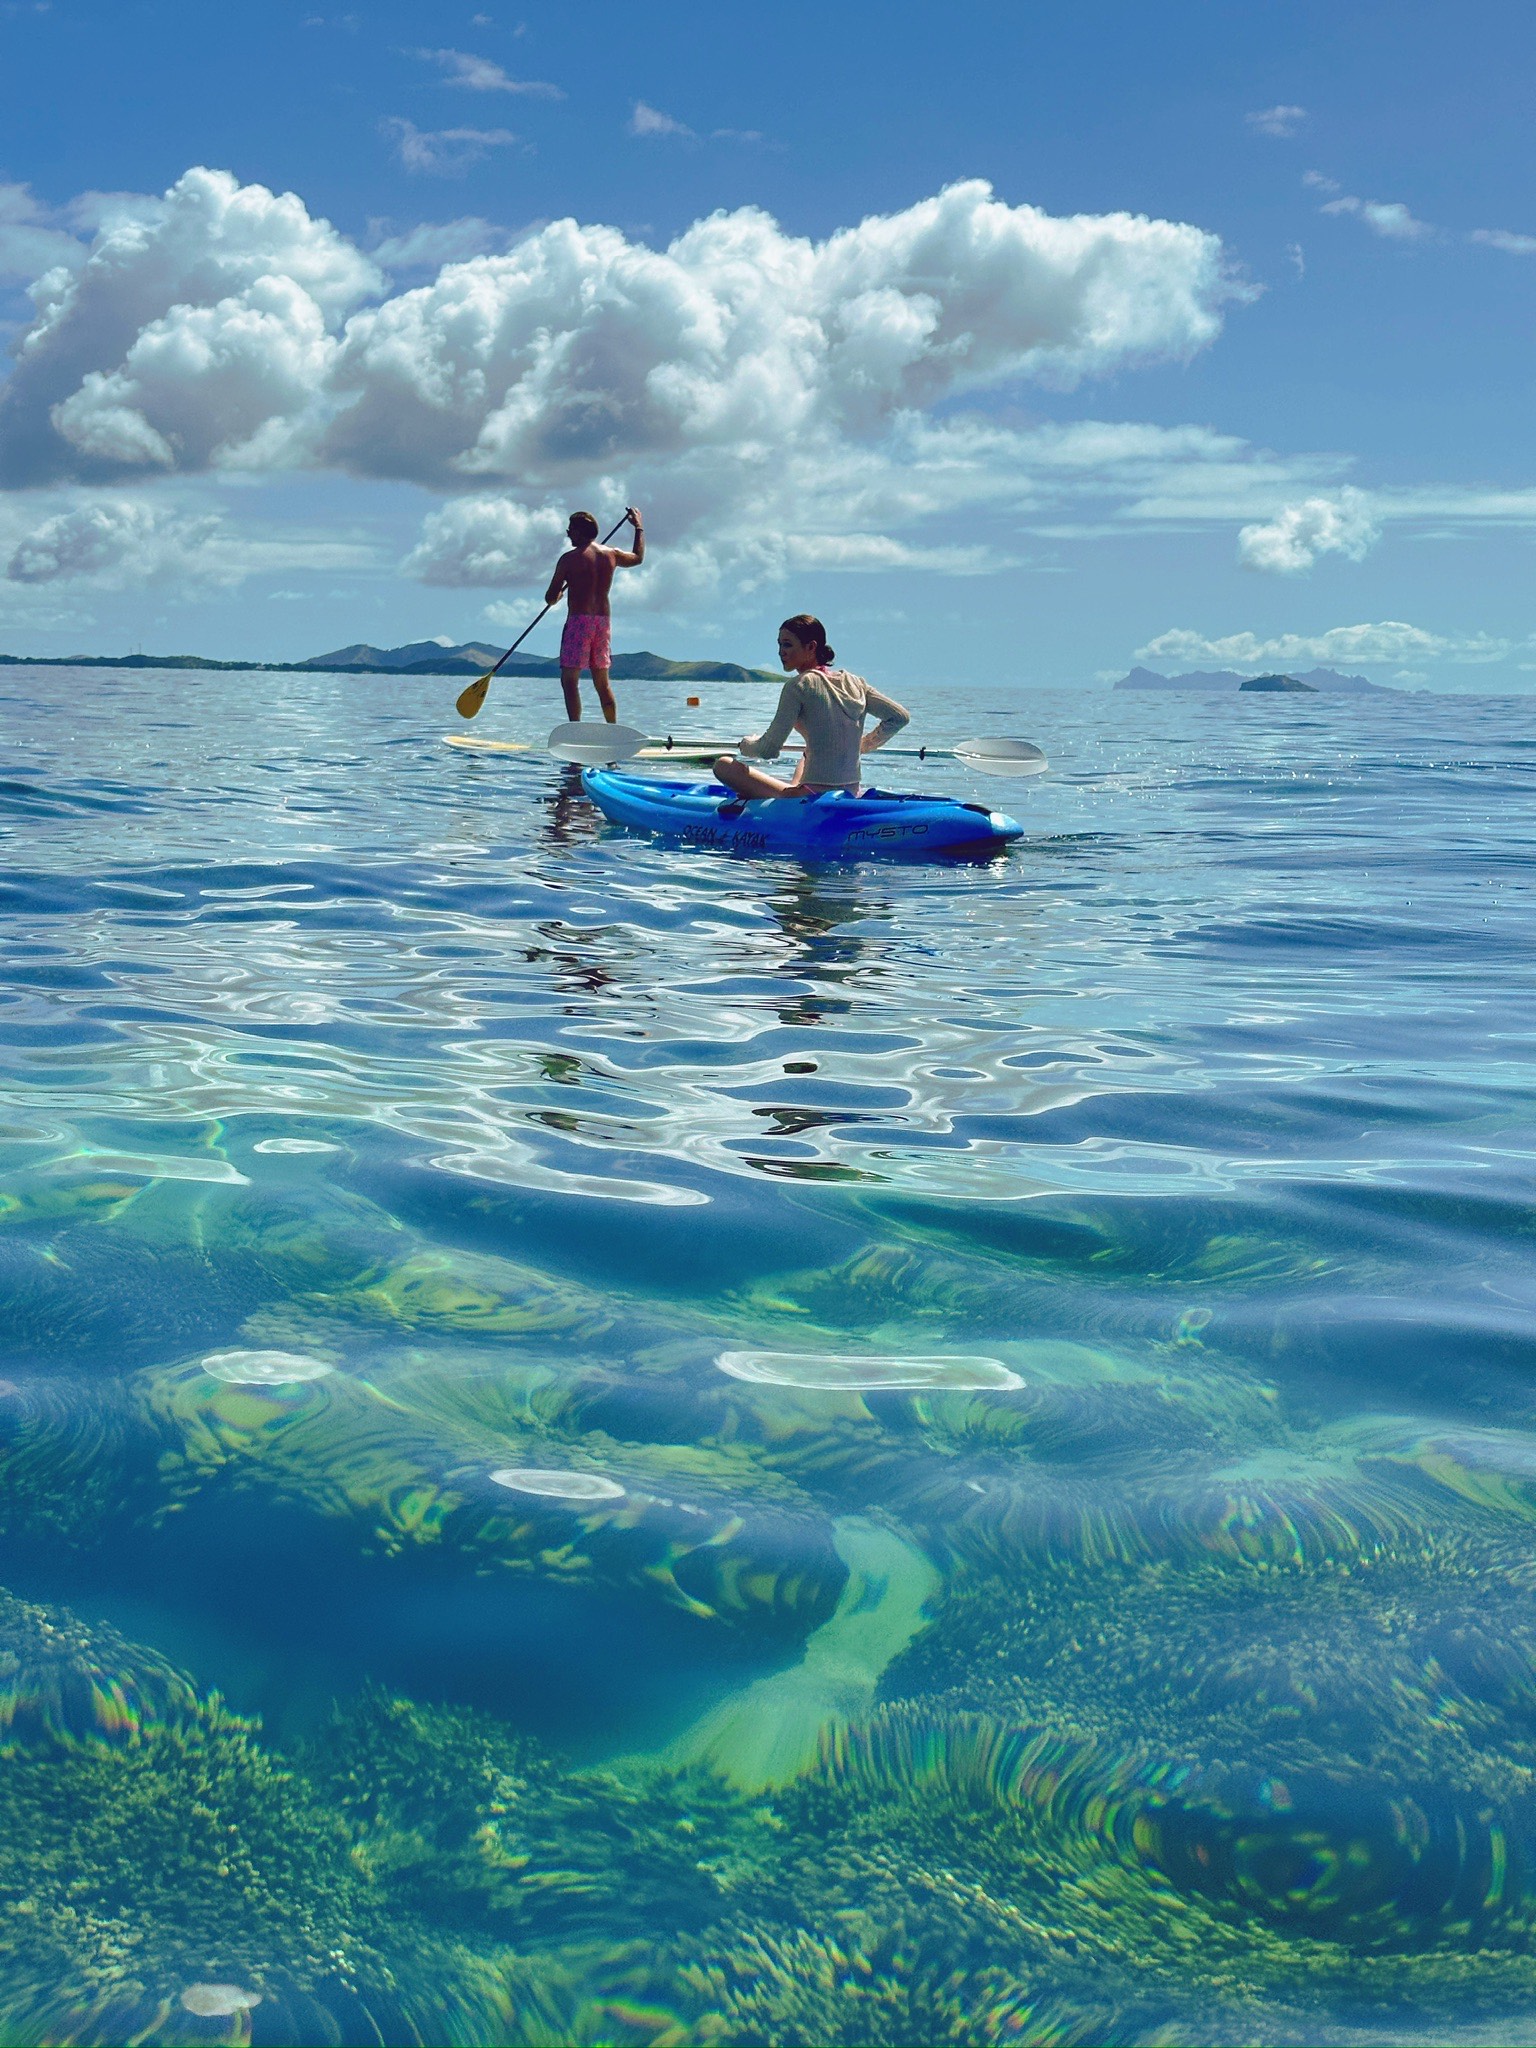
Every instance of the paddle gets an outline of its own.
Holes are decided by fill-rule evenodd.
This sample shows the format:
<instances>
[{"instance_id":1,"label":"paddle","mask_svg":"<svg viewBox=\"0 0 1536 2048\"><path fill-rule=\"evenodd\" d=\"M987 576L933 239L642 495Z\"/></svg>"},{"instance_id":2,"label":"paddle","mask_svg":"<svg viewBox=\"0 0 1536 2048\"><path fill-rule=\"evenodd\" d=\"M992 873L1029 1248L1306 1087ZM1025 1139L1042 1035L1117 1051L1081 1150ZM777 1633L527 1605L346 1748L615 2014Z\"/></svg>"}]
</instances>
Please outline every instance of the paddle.
<instances>
[{"instance_id":1,"label":"paddle","mask_svg":"<svg viewBox=\"0 0 1536 2048\"><path fill-rule=\"evenodd\" d=\"M491 669L480 676L463 690L456 700L456 710L465 719L473 719L483 706L490 682L552 607L553 601L545 605L537 616ZM606 545L627 521L627 511L598 545Z\"/></svg>"},{"instance_id":2,"label":"paddle","mask_svg":"<svg viewBox=\"0 0 1536 2048\"><path fill-rule=\"evenodd\" d=\"M643 753L656 758L667 752L689 757L706 757L735 751L735 741L654 739L632 728L586 721L559 725L550 732L547 748L559 758L595 767L631 759ZM981 772L1020 776L1044 773L1049 763L1041 748L1021 739L1004 737L965 739L952 747L880 748L878 754L917 759L953 759Z\"/></svg>"},{"instance_id":3,"label":"paddle","mask_svg":"<svg viewBox=\"0 0 1536 2048\"><path fill-rule=\"evenodd\" d=\"M547 743L548 750L560 759L590 766L607 765L632 758L653 743L647 735L633 728L595 721L564 722L551 730Z\"/></svg>"}]
</instances>

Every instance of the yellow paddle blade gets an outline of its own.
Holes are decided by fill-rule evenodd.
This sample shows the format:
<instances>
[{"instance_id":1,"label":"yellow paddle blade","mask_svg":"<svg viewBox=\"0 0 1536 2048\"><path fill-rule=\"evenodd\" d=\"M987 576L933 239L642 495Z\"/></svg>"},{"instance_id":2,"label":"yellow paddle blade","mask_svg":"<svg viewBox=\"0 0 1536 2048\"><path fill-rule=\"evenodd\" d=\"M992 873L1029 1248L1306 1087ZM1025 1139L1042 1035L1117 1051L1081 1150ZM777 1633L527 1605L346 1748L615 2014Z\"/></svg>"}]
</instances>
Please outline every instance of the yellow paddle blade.
<instances>
[{"instance_id":1,"label":"yellow paddle blade","mask_svg":"<svg viewBox=\"0 0 1536 2048\"><path fill-rule=\"evenodd\" d=\"M465 719L473 719L483 706L492 677L489 672L479 677L462 691L456 700L456 710Z\"/></svg>"}]
</instances>

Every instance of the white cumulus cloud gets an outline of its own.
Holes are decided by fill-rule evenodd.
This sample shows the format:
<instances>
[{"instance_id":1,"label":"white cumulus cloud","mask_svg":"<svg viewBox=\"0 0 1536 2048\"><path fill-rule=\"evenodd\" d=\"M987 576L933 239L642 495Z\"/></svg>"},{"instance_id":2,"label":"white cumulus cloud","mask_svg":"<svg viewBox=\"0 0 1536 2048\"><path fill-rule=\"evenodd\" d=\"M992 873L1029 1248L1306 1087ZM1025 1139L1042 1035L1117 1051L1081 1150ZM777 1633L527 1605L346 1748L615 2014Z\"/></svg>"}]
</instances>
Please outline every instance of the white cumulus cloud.
<instances>
[{"instance_id":1,"label":"white cumulus cloud","mask_svg":"<svg viewBox=\"0 0 1536 2048\"><path fill-rule=\"evenodd\" d=\"M1243 526L1239 534L1239 558L1248 568L1290 575L1310 569L1320 555L1336 553L1359 562L1380 537L1364 493L1346 488L1331 496L1318 496L1284 506L1270 521Z\"/></svg>"},{"instance_id":2,"label":"white cumulus cloud","mask_svg":"<svg viewBox=\"0 0 1536 2048\"><path fill-rule=\"evenodd\" d=\"M1482 633L1466 636L1439 635L1401 621L1336 627L1315 635L1290 633L1264 637L1248 631L1214 638L1189 629L1172 629L1138 649L1135 659L1187 664L1203 663L1254 671L1309 662L1330 666L1401 666L1443 661L1458 664L1480 664L1501 661L1511 652L1511 642Z\"/></svg>"},{"instance_id":3,"label":"white cumulus cloud","mask_svg":"<svg viewBox=\"0 0 1536 2048\"><path fill-rule=\"evenodd\" d=\"M239 184L228 172L193 169L160 200L116 204L105 216L82 268L50 270L33 287L36 315L17 343L17 365L0 398L0 482L25 485L64 476L103 480L128 468L198 468L247 442L274 462L286 459L286 430L318 391L333 352L332 331L349 308L383 285L369 259L293 196Z\"/></svg>"},{"instance_id":4,"label":"white cumulus cloud","mask_svg":"<svg viewBox=\"0 0 1536 2048\"><path fill-rule=\"evenodd\" d=\"M897 215L870 219L819 244L788 235L755 207L710 216L658 252L609 229L555 221L503 254L449 267L435 282L352 319L330 383L342 406L328 436L327 455L345 466L447 486L473 476L514 479L525 488L581 476L612 462L703 461L721 453L740 471L762 467L817 436L866 436L887 430L901 411L1022 377L1060 386L1146 358L1187 355L1215 337L1225 290L1216 239L1188 226L1124 215L1059 219L999 202L981 182L956 186Z\"/></svg>"},{"instance_id":5,"label":"white cumulus cloud","mask_svg":"<svg viewBox=\"0 0 1536 2048\"><path fill-rule=\"evenodd\" d=\"M214 515L188 516L126 500L108 500L77 507L47 519L20 540L9 557L6 574L11 582L36 585L81 577L120 586L155 578L171 570L181 576L193 565L220 523Z\"/></svg>"},{"instance_id":6,"label":"white cumulus cloud","mask_svg":"<svg viewBox=\"0 0 1536 2048\"><path fill-rule=\"evenodd\" d=\"M447 587L507 587L546 579L565 541L566 513L555 507L526 508L507 498L472 497L453 500L426 518L419 543L403 564L405 572L423 582Z\"/></svg>"},{"instance_id":7,"label":"white cumulus cloud","mask_svg":"<svg viewBox=\"0 0 1536 2048\"><path fill-rule=\"evenodd\" d=\"M51 410L54 427L83 456L135 468L278 467L288 456L291 432L302 420L334 349L321 310L309 293L288 277L268 276L210 307L178 306L140 331L117 371L88 373L75 393Z\"/></svg>"},{"instance_id":8,"label":"white cumulus cloud","mask_svg":"<svg viewBox=\"0 0 1536 2048\"><path fill-rule=\"evenodd\" d=\"M755 207L709 216L659 250L607 228L557 220L507 250L448 264L428 283L352 312L385 288L378 268L295 198L194 169L161 200L114 204L79 272L45 277L0 408L0 481L109 480L128 471L309 463L462 491L480 478L531 504L615 467L645 466L645 486L727 514L796 462L826 475L938 401L1028 378L1060 388L1146 360L1186 357L1215 338L1229 286L1216 237L1185 224L1122 214L1060 218L1000 201L978 181L815 241L789 235Z\"/></svg>"},{"instance_id":9,"label":"white cumulus cloud","mask_svg":"<svg viewBox=\"0 0 1536 2048\"><path fill-rule=\"evenodd\" d=\"M415 483L450 496L409 557L411 573L436 582L508 588L543 572L557 505L644 503L675 558L635 583L702 587L721 573L760 581L802 565L971 572L1002 558L924 527L967 506L1039 509L1066 493L1167 495L1181 469L1200 469L1208 503L1226 493L1248 518L1329 474L1285 465L1208 431L1094 423L1021 430L953 409L964 398L1029 380L1058 390L1147 361L1184 359L1213 340L1232 296L1217 238L1191 225L1127 214L1059 216L1003 202L977 180L815 241L789 234L757 207L715 213L657 249L609 227L560 220L528 231L502 253L476 250L489 228L477 219L391 236L372 261L297 199L195 168L160 199L98 194L88 255L73 273L56 267L32 288L37 309L0 402L0 484L118 483L136 476L307 467ZM390 289L382 264L432 272L412 289Z\"/></svg>"}]
</instances>

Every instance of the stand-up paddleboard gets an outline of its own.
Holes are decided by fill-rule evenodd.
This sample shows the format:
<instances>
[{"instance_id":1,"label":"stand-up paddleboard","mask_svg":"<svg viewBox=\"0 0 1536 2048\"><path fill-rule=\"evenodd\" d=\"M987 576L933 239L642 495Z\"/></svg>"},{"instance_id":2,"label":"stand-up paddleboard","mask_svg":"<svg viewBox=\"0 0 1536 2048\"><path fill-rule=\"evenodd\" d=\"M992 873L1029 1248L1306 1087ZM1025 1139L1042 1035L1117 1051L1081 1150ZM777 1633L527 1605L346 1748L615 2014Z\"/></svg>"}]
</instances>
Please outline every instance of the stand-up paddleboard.
<instances>
[{"instance_id":1,"label":"stand-up paddleboard","mask_svg":"<svg viewBox=\"0 0 1536 2048\"><path fill-rule=\"evenodd\" d=\"M855 797L839 790L802 798L742 800L722 785L634 775L609 767L583 768L583 788L611 822L636 830L736 853L796 856L812 859L919 858L998 851L1023 834L1022 824L1006 814L950 797L894 794L870 789Z\"/></svg>"},{"instance_id":2,"label":"stand-up paddleboard","mask_svg":"<svg viewBox=\"0 0 1536 2048\"><path fill-rule=\"evenodd\" d=\"M719 742L675 742L665 738L648 741L625 758L663 761L670 760L681 764L708 763L730 748ZM547 747L535 743L501 740L463 734L448 734L443 736L444 743L459 750L492 755L520 755L548 752Z\"/></svg>"},{"instance_id":3,"label":"stand-up paddleboard","mask_svg":"<svg viewBox=\"0 0 1536 2048\"><path fill-rule=\"evenodd\" d=\"M513 755L546 751L529 743L458 734L442 735L444 744L460 750L486 754Z\"/></svg>"}]
</instances>

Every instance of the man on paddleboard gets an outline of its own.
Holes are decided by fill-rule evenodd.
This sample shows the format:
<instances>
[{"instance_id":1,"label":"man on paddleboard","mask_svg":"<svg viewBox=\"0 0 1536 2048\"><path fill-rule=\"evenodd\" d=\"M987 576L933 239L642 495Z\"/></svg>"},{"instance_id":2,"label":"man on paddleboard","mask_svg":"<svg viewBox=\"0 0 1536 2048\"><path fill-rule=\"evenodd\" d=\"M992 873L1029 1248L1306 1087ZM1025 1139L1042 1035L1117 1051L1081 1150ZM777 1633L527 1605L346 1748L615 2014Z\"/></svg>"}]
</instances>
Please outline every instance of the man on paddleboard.
<instances>
[{"instance_id":1,"label":"man on paddleboard","mask_svg":"<svg viewBox=\"0 0 1536 2048\"><path fill-rule=\"evenodd\" d=\"M583 668L589 669L606 722L617 723L617 709L611 686L611 624L609 594L615 568L637 566L644 560L645 548L642 517L632 506L625 513L633 529L633 550L597 546L598 522L587 510L572 513L566 530L573 546L559 558L546 593L546 603L553 606L563 590L567 597L567 616L560 649L561 679L567 716L572 722L581 720L580 675Z\"/></svg>"}]
</instances>

